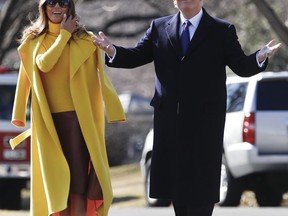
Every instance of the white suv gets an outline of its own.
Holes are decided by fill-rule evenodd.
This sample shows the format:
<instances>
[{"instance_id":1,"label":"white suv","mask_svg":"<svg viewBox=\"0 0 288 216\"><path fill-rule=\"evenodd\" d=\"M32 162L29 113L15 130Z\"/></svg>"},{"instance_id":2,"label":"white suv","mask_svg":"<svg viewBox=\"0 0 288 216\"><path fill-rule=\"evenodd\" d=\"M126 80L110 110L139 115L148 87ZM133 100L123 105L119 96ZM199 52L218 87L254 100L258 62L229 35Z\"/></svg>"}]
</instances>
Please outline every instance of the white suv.
<instances>
[{"instance_id":1,"label":"white suv","mask_svg":"<svg viewBox=\"0 0 288 216\"><path fill-rule=\"evenodd\" d=\"M10 138L14 137L28 128L18 128L14 127L11 123L11 115L14 99L14 97L18 74L14 72L5 72L1 71L0 76L0 192L0 208L11 209L21 209L21 189L25 187L29 181L30 177L30 140L29 138L21 143L17 149L12 150L9 144ZM29 119L29 113L27 113L27 118ZM27 127L29 127L29 121L26 123L28 123Z\"/></svg>"},{"instance_id":2,"label":"white suv","mask_svg":"<svg viewBox=\"0 0 288 216\"><path fill-rule=\"evenodd\" d=\"M220 204L227 206L234 206L239 204L240 196L244 190L254 190L259 206L276 206L280 205L283 193L288 191L288 72L279 72L277 73L263 73L250 78L244 78L234 77L227 80L227 109L226 122L224 136L224 148L221 185L221 200Z\"/></svg>"},{"instance_id":3,"label":"white suv","mask_svg":"<svg viewBox=\"0 0 288 216\"><path fill-rule=\"evenodd\" d=\"M280 206L283 194L288 191L288 72L269 73L265 72L249 78L232 77L227 79L227 111L224 138L223 158L220 191L220 206L235 206L239 205L243 190L254 190L259 206ZM140 164L142 172L145 178L145 185L147 202L149 206L166 206L171 203L166 200L160 200L150 199L148 196L150 164L153 142L153 129L147 136Z\"/></svg>"}]
</instances>

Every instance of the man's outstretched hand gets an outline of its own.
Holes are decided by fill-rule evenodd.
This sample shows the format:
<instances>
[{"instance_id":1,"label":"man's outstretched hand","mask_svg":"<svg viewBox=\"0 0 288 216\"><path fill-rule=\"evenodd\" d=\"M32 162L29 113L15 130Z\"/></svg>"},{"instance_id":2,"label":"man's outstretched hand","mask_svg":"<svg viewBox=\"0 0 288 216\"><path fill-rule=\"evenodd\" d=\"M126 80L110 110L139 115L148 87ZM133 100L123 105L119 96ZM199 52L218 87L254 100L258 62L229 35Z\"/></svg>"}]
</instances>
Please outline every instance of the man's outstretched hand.
<instances>
[{"instance_id":1,"label":"man's outstretched hand","mask_svg":"<svg viewBox=\"0 0 288 216\"><path fill-rule=\"evenodd\" d=\"M270 57L276 53L280 48L282 45L281 43L277 43L276 40L271 40L268 44L259 51L258 56L258 61L261 62L265 61L266 59L266 58Z\"/></svg>"},{"instance_id":2,"label":"man's outstretched hand","mask_svg":"<svg viewBox=\"0 0 288 216\"><path fill-rule=\"evenodd\" d=\"M103 32L100 31L97 37L96 35L92 36L93 43L99 47L104 51L106 52L108 56L113 57L115 54L115 50L116 52L115 48L112 43L106 36Z\"/></svg>"}]
</instances>

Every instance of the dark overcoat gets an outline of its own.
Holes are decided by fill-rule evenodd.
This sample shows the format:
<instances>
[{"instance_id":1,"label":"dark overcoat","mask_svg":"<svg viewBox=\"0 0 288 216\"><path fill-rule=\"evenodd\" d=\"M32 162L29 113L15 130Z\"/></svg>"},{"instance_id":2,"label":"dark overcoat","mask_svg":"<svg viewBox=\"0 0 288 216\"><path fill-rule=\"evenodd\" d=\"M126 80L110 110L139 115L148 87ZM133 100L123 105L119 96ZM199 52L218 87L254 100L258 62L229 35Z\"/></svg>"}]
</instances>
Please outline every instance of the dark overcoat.
<instances>
[{"instance_id":1,"label":"dark overcoat","mask_svg":"<svg viewBox=\"0 0 288 216\"><path fill-rule=\"evenodd\" d=\"M151 26L134 48L127 48L116 46L116 55L113 63L109 63L106 56L106 64L112 67L131 68L140 66L153 61L155 68L155 94L151 102L154 109L154 142L151 167L150 196L154 198L179 199L188 199L196 204L215 203L219 201L220 170L221 166L223 137L226 108L226 66L229 66L238 76L250 76L256 74L265 69L267 61L261 69L257 64L256 53L249 56L245 55L239 43L234 25L220 19L211 16L203 9L203 16L188 49L186 56L182 56L179 35L179 25L180 19L179 12L172 16L163 17L152 21Z\"/></svg>"}]
</instances>

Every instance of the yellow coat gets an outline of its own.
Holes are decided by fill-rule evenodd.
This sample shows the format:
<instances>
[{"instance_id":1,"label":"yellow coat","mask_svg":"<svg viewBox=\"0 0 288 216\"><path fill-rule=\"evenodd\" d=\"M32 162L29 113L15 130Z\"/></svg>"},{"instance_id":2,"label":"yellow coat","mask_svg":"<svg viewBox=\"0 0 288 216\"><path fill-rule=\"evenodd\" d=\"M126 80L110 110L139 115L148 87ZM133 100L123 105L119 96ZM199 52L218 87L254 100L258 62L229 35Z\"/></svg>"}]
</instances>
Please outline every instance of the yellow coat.
<instances>
[{"instance_id":1,"label":"yellow coat","mask_svg":"<svg viewBox=\"0 0 288 216\"><path fill-rule=\"evenodd\" d=\"M26 113L27 101L31 90L32 95L31 106L31 215L36 216L40 216L51 215L66 208L69 190L70 180L69 168L64 156L51 115L43 87L38 69L35 62L38 49L45 36L45 34L35 39L28 38L22 43L18 49L21 59L21 63L13 110L12 123L20 128L26 126ZM92 161L94 168L99 180L103 193L104 204L99 208L98 213L102 216L107 216L109 208L112 202L112 191L109 168L106 152L104 130L105 125L104 112L104 103L108 122L121 121L125 121L125 115L116 92L110 81L104 72L102 62L101 50L94 45L88 36L83 39L70 39L70 86L72 98L79 121ZM19 142L25 138L25 134L11 141L11 146L15 147Z\"/></svg>"}]
</instances>

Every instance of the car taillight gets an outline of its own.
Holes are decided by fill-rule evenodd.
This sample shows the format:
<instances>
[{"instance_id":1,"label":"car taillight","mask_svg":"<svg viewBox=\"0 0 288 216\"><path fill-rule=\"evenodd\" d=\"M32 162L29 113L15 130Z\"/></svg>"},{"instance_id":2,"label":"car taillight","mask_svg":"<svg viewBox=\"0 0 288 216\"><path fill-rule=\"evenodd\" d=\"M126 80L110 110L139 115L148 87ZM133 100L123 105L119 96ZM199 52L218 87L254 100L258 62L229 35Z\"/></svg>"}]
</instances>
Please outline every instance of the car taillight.
<instances>
[{"instance_id":1,"label":"car taillight","mask_svg":"<svg viewBox=\"0 0 288 216\"><path fill-rule=\"evenodd\" d=\"M19 145L16 149L12 150L9 143L10 138L12 138L19 134L16 132L0 132L0 162L25 162L29 162L30 160L30 147L29 142L30 144L30 140L29 138L25 140L21 143Z\"/></svg>"},{"instance_id":2,"label":"car taillight","mask_svg":"<svg viewBox=\"0 0 288 216\"><path fill-rule=\"evenodd\" d=\"M253 113L246 113L244 118L243 127L243 141L251 144L255 144L255 114Z\"/></svg>"},{"instance_id":3,"label":"car taillight","mask_svg":"<svg viewBox=\"0 0 288 216\"><path fill-rule=\"evenodd\" d=\"M11 71L12 71L12 69L8 67L2 66L0 66L0 73L7 73Z\"/></svg>"}]
</instances>

